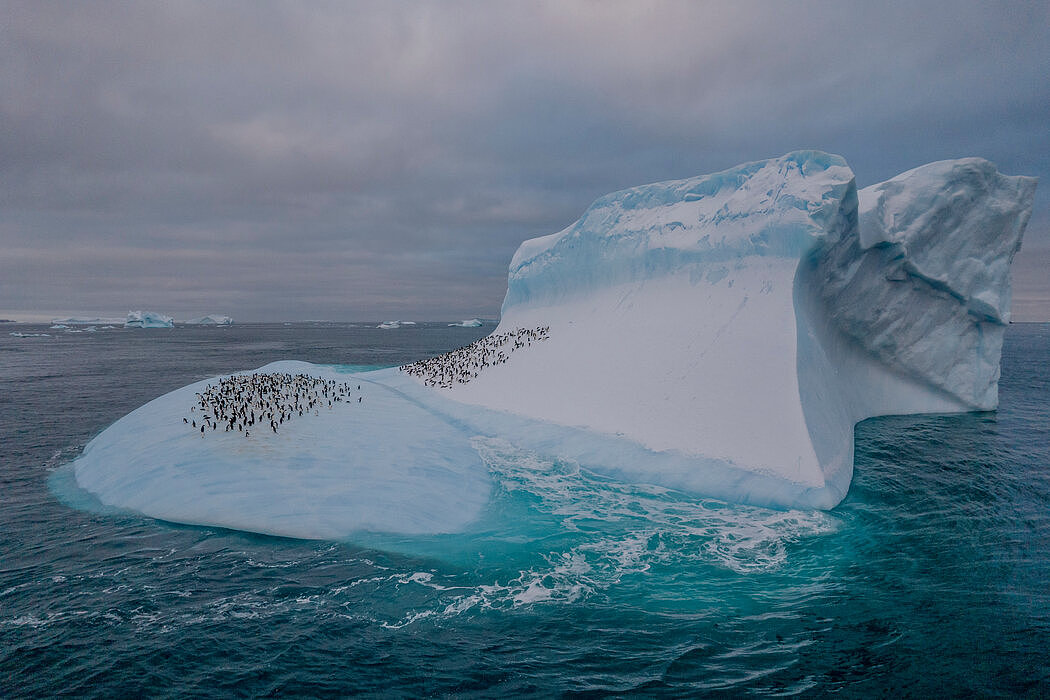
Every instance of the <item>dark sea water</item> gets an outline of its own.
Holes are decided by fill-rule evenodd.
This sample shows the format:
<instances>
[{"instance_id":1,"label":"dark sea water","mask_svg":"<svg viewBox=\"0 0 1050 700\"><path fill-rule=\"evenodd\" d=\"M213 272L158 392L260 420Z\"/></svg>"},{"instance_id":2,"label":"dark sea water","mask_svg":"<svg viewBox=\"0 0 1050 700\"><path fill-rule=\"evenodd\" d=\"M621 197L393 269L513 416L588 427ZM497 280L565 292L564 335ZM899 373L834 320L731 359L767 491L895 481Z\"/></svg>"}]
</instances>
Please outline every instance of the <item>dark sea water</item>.
<instances>
[{"instance_id":1,"label":"dark sea water","mask_svg":"<svg viewBox=\"0 0 1050 700\"><path fill-rule=\"evenodd\" d=\"M1002 360L1001 409L996 413L878 418L857 427L856 474L847 499L831 512L775 511L699 499L669 490L615 482L492 439L479 443L496 483L490 508L471 531L460 535L337 542L297 541L74 508L66 466L96 433L148 400L199 379L284 359L367 366L396 365L461 346L491 331L432 324L386 331L337 323L75 332L6 324L0 341L0 696L228 696L332 695L457 696L588 695L925 697L1050 695L1050 325L1018 324L1009 328ZM13 337L8 332L50 333L52 337Z\"/></svg>"}]
</instances>

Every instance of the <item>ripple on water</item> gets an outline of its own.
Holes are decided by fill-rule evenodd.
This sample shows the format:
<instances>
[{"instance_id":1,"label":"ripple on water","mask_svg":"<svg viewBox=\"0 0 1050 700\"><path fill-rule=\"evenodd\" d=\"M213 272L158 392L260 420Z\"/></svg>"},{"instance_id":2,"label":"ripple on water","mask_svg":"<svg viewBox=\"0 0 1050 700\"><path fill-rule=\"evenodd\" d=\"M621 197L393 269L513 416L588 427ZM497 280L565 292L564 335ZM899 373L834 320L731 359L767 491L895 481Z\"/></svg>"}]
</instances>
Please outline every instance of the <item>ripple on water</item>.
<instances>
[{"instance_id":1,"label":"ripple on water","mask_svg":"<svg viewBox=\"0 0 1050 700\"><path fill-rule=\"evenodd\" d=\"M306 542L162 523L131 514L69 509L57 502L44 485L59 469L104 422L185 381L183 374L259 365L268 359L252 353L230 358L228 344L271 331L229 329L211 368L195 344L177 361L158 356L158 336L129 335L110 355L63 356L74 374L44 367L52 355L29 357L26 372L66 376L62 384L81 383L88 398L65 405L61 393L0 379L0 387L24 413L0 468L4 502L0 517L0 696L248 694L544 695L566 693L669 695L817 694L943 696L982 695L1045 696L1050 684L1050 607L1045 589L1050 567L1050 448L1043 429L1050 422L1048 333L1010 327L1004 352L1001 411L992 415L884 417L858 426L855 480L845 501L831 513L738 507L649 486L618 483L568 463L546 459L495 439L475 442L495 478L494 499L471 531L455 536L396 538L365 535L353 543ZM68 432L40 437L36 416L46 415Z\"/></svg>"}]
</instances>

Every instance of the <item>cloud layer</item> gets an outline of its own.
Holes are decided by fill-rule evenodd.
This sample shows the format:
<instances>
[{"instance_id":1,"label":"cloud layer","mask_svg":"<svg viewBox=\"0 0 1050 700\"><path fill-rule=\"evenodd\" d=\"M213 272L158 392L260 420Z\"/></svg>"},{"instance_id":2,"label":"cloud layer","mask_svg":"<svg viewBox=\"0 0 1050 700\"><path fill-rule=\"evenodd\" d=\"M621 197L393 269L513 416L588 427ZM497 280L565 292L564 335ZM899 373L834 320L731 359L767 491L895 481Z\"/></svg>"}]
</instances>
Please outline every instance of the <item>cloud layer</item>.
<instances>
[{"instance_id":1,"label":"cloud layer","mask_svg":"<svg viewBox=\"0 0 1050 700\"><path fill-rule=\"evenodd\" d=\"M517 3L4 3L0 45L0 308L6 314L116 313L141 306L184 317L219 311L243 320L493 317L499 312L509 258L522 239L562 229L600 194L640 183L691 176L809 146L840 153L851 163L862 187L928 161L972 155L987 157L1009 173L1050 176L1050 10L1045 3L838 3L562 2ZM1043 184L1025 249L1050 248L1050 199Z\"/></svg>"}]
</instances>

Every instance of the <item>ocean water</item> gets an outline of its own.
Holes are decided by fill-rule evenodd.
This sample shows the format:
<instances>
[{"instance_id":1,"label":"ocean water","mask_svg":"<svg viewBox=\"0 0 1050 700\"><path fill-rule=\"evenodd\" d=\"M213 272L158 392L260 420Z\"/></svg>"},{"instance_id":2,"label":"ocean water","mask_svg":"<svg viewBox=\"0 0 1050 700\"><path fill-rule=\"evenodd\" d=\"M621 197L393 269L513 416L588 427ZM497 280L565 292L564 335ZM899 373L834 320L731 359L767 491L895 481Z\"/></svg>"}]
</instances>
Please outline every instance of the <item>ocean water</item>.
<instances>
[{"instance_id":1,"label":"ocean water","mask_svg":"<svg viewBox=\"0 0 1050 700\"><path fill-rule=\"evenodd\" d=\"M429 696L668 695L896 697L1050 695L1050 325L1011 325L1003 352L1000 411L992 413L877 418L857 427L856 474L847 499L832 512L783 511L737 506L654 487L619 483L489 438L475 440L496 481L490 508L469 532L449 537L372 537L350 542L297 541L76 508L66 467L94 434L146 401L192 381L281 359L364 366L392 366L462 346L490 331L429 324L393 330L320 323L66 333L43 326L5 325L0 340L0 696L372 695ZM51 337L14 337L8 332L49 333Z\"/></svg>"}]
</instances>

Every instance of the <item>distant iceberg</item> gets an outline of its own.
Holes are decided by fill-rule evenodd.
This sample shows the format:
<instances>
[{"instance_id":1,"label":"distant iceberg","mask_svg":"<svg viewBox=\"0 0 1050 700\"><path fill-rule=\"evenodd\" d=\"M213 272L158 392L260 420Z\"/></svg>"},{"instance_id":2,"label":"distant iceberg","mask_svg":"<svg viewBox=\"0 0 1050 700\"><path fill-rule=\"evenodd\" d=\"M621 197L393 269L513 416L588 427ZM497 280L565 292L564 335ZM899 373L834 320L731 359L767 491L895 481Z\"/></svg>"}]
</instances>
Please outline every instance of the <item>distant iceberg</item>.
<instances>
[{"instance_id":1,"label":"distant iceberg","mask_svg":"<svg viewBox=\"0 0 1050 700\"><path fill-rule=\"evenodd\" d=\"M146 311L129 311L126 321L124 323L124 328L173 328L173 318L158 313Z\"/></svg>"},{"instance_id":2,"label":"distant iceberg","mask_svg":"<svg viewBox=\"0 0 1050 700\"><path fill-rule=\"evenodd\" d=\"M104 318L96 317L81 318L73 317L67 318L57 318L50 321L54 325L62 325L66 326L79 325L120 325L124 323L125 319L117 317Z\"/></svg>"},{"instance_id":3,"label":"distant iceberg","mask_svg":"<svg viewBox=\"0 0 1050 700\"><path fill-rule=\"evenodd\" d=\"M462 327L467 328L476 327L480 327L484 324L480 319L476 318L465 320L455 323L447 324L451 327Z\"/></svg>"},{"instance_id":4,"label":"distant iceberg","mask_svg":"<svg viewBox=\"0 0 1050 700\"><path fill-rule=\"evenodd\" d=\"M82 328L76 328L70 325L62 324L55 324L49 327L53 330L63 330L68 333L96 332L97 327L93 325L89 325Z\"/></svg>"},{"instance_id":5,"label":"distant iceberg","mask_svg":"<svg viewBox=\"0 0 1050 700\"><path fill-rule=\"evenodd\" d=\"M410 321L393 320L391 321L385 321L380 323L376 328L383 329L395 329L407 326L416 325L416 322Z\"/></svg>"},{"instance_id":6,"label":"distant iceberg","mask_svg":"<svg viewBox=\"0 0 1050 700\"><path fill-rule=\"evenodd\" d=\"M987 161L971 158L926 165L858 193L853 173L841 156L804 150L705 176L632 188L600 198L575 223L559 233L522 242L511 263L500 323L491 335L453 353L399 367L356 374L303 363L277 363L256 372L299 373L351 383L360 399L298 419L278 435L264 429L247 438L190 426L190 408L206 381L171 392L126 415L91 441L74 465L76 481L103 502L169 520L298 537L343 538L357 532L434 533L461 531L481 516L492 489L486 446L494 440L620 479L644 482L734 502L789 508L833 508L846 494L852 477L854 424L884 414L991 410L997 407L1000 349L1010 310L1010 264L1030 216L1036 180L1002 175ZM379 327L396 328L408 323L390 320Z\"/></svg>"},{"instance_id":7,"label":"distant iceberg","mask_svg":"<svg viewBox=\"0 0 1050 700\"><path fill-rule=\"evenodd\" d=\"M233 320L231 317L223 315L207 315L202 317L189 320L182 322L187 325L201 325L228 326L233 324Z\"/></svg>"}]
</instances>

